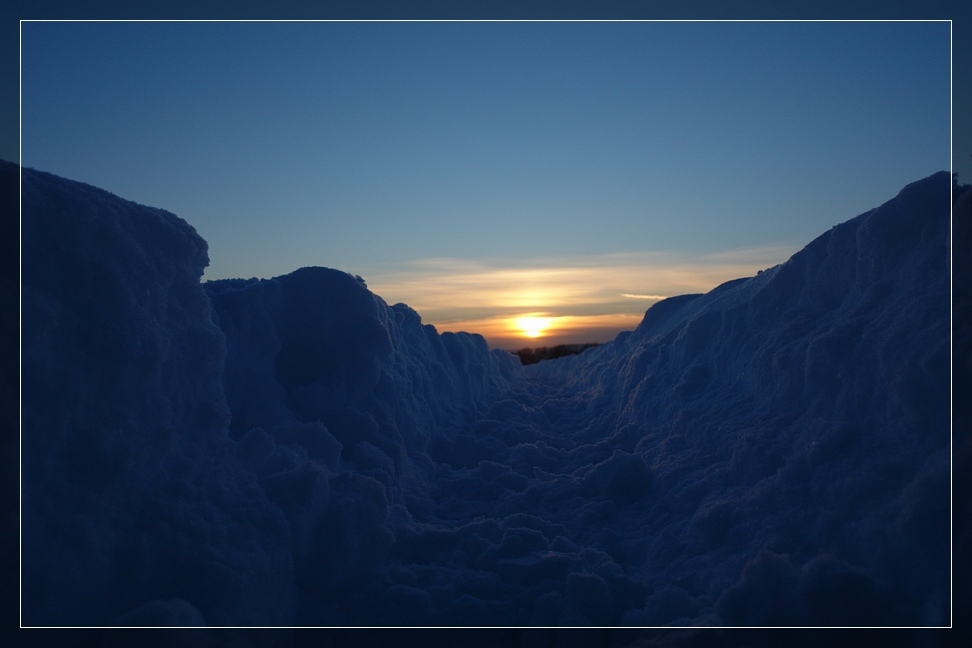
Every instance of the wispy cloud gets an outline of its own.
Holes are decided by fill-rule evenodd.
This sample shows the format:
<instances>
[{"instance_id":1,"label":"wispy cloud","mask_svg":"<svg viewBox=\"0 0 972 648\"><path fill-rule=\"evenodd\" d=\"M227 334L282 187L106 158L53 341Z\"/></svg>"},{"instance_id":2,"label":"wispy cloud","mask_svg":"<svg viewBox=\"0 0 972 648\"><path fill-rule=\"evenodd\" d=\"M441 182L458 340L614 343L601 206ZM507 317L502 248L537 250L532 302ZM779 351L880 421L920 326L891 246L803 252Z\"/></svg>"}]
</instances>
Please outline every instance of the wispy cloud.
<instances>
[{"instance_id":1,"label":"wispy cloud","mask_svg":"<svg viewBox=\"0 0 972 648\"><path fill-rule=\"evenodd\" d=\"M707 291L728 280L753 275L758 271L785 261L797 248L783 244L709 254L688 254L665 252L619 253L569 259L559 258L478 261L448 258L421 259L411 262L402 270L367 277L370 288L391 303L404 301L441 330L469 330L482 333L493 341L501 332L516 337L510 321L528 314L556 318L550 331L562 334L572 330L581 336L586 329L602 328L616 330L635 327L650 303L674 295Z\"/></svg>"},{"instance_id":2,"label":"wispy cloud","mask_svg":"<svg viewBox=\"0 0 972 648\"><path fill-rule=\"evenodd\" d=\"M658 295L632 294L628 293L622 293L621 296L627 298L631 299L648 300L661 300L666 298L666 296Z\"/></svg>"}]
</instances>

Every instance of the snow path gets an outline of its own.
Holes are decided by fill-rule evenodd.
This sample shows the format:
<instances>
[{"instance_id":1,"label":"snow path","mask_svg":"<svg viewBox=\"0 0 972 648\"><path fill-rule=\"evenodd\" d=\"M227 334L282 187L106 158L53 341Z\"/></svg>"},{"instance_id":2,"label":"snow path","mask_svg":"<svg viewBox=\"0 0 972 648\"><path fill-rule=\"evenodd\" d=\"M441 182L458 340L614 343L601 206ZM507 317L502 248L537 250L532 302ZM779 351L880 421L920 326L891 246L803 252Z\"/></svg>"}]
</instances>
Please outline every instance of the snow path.
<instances>
[{"instance_id":1,"label":"snow path","mask_svg":"<svg viewBox=\"0 0 972 648\"><path fill-rule=\"evenodd\" d=\"M24 621L28 624L399 625L933 625L949 622L949 213L953 190L947 172L913 183L886 204L829 230L785 263L703 294L672 298L651 307L639 328L580 355L521 368L515 356L489 348L479 335L439 333L404 304L388 305L356 277L328 268L306 268L268 280L198 281L207 262L206 243L179 217L47 174L24 169L23 290ZM968 219L970 195L956 190L961 218Z\"/></svg>"}]
</instances>

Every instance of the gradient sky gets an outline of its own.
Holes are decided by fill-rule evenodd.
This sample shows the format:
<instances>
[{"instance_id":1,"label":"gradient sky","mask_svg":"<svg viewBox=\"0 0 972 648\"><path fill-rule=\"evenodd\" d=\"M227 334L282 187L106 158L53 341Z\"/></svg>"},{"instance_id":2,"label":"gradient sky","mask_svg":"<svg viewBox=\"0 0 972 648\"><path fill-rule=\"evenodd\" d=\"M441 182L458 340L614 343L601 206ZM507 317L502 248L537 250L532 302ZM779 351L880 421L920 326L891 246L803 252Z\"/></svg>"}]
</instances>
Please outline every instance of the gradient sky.
<instances>
[{"instance_id":1,"label":"gradient sky","mask_svg":"<svg viewBox=\"0 0 972 648\"><path fill-rule=\"evenodd\" d=\"M566 341L604 341L623 328L633 328L651 303L664 296L708 290L721 282L777 264L828 228L890 199L903 185L950 166L950 25L946 22L729 22L157 23L27 22L22 25L22 164L101 187L129 199L170 210L189 221L210 244L211 265L204 278L277 276L306 265L325 265L361 275L389 303L404 301L441 330L474 330L504 348ZM548 336L520 338L517 321L524 316L548 317Z\"/></svg>"}]
</instances>

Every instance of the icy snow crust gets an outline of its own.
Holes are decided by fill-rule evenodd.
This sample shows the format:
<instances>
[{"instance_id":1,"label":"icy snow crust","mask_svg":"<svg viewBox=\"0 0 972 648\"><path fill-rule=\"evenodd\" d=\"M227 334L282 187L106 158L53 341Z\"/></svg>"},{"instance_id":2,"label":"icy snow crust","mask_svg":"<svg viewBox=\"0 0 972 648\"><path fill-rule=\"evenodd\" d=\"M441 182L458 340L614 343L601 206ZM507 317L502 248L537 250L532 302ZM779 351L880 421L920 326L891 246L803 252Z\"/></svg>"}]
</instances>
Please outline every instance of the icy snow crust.
<instances>
[{"instance_id":1,"label":"icy snow crust","mask_svg":"<svg viewBox=\"0 0 972 648\"><path fill-rule=\"evenodd\" d=\"M199 282L207 260L207 245L184 220L82 184L23 170L23 622L28 625L889 625L932 625L949 623L949 215L952 179L944 172L912 184L886 204L830 230L782 265L700 295L677 296L651 307L639 328L578 356L521 367L517 359L471 334L440 334L404 304L389 306L359 279L337 270L307 267L274 279ZM4 165L4 182L16 182L16 166Z\"/></svg>"}]
</instances>

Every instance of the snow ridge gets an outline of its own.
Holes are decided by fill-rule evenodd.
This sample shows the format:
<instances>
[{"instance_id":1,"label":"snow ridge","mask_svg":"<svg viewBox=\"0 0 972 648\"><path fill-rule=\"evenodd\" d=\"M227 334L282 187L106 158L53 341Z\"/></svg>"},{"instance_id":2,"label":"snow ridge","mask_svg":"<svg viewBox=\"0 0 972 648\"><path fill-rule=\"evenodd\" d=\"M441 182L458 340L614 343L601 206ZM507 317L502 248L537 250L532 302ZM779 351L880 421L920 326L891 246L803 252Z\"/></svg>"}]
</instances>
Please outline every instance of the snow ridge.
<instances>
[{"instance_id":1,"label":"snow ridge","mask_svg":"<svg viewBox=\"0 0 972 648\"><path fill-rule=\"evenodd\" d=\"M632 450L647 460L656 475L656 504L646 511L647 530L683 538L691 550L647 566L651 573L687 574L703 565L706 586L723 592L714 600L717 619L730 624L818 624L944 623L947 619L949 458L949 330L948 221L951 178L943 172L905 188L895 199L825 233L785 263L747 279L731 281L705 295L674 298L652 307L637 330L591 352L532 370L547 381L559 380L567 391L592 394L592 409L605 419L601 433L629 441ZM798 593L821 561L840 578L854 578L867 592L858 592L860 604L800 600ZM786 590L787 598L770 610L751 593L747 574L771 563L788 574L785 582L763 583ZM887 587L902 598L892 602Z\"/></svg>"},{"instance_id":2,"label":"snow ridge","mask_svg":"<svg viewBox=\"0 0 972 648\"><path fill-rule=\"evenodd\" d=\"M474 334L440 334L403 303L389 306L357 277L329 268L306 268L268 280L201 281L207 246L187 223L165 211L137 205L91 187L27 169L23 171L23 288L24 620L27 625L597 625L940 625L949 621L949 216L953 186L944 172L908 186L894 199L825 233L782 265L701 294L670 298L651 307L639 328L580 355L524 367ZM16 179L16 166L4 166L4 183Z\"/></svg>"}]
</instances>

